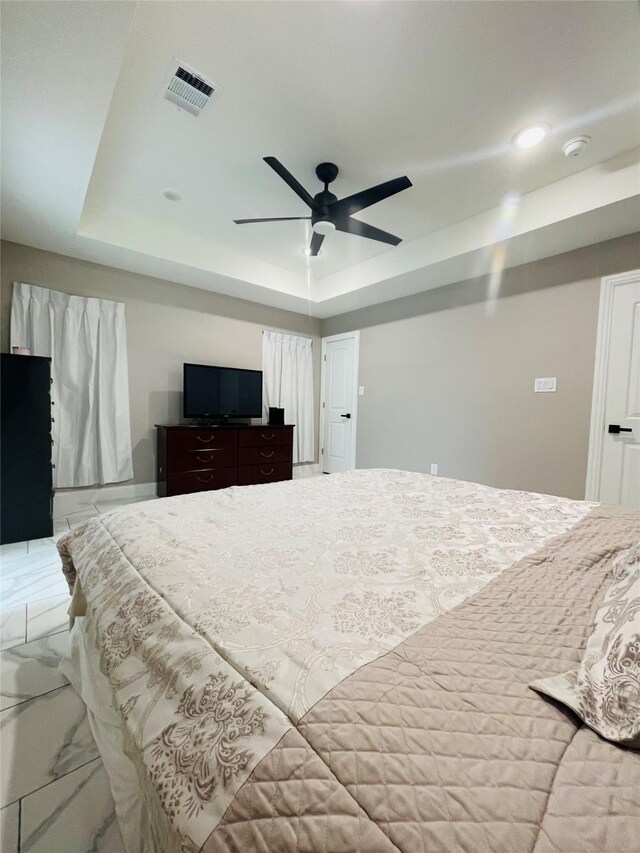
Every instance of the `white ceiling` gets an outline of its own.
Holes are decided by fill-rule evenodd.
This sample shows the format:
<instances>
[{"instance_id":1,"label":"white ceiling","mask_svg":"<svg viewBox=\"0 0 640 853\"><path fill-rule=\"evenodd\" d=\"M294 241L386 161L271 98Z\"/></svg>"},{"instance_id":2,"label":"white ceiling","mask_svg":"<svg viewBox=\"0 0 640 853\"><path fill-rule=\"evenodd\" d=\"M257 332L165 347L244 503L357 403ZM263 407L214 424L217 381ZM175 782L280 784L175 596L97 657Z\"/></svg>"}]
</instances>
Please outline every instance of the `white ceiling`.
<instances>
[{"instance_id":1,"label":"white ceiling","mask_svg":"<svg viewBox=\"0 0 640 853\"><path fill-rule=\"evenodd\" d=\"M11 2L2 6L3 173L2 228L3 238L324 317L490 271L496 242L509 239L508 266L640 229L639 108L640 17L637 2L343 2L103 2ZM261 158L276 155L313 194L321 188L313 171L318 162L332 159L341 169L332 188L339 197L406 173L415 186L359 214L361 219L405 239L398 248L339 233L328 236L318 259L304 258L308 224L298 222L235 226L233 218L307 215L305 206ZM197 70L221 88L196 119L162 97L173 56ZM537 149L517 151L509 142L518 129L537 120L551 124L552 135ZM580 158L564 158L561 143L576 134L590 134L593 143ZM180 191L183 200L173 204L161 196L166 186Z\"/></svg>"}]
</instances>

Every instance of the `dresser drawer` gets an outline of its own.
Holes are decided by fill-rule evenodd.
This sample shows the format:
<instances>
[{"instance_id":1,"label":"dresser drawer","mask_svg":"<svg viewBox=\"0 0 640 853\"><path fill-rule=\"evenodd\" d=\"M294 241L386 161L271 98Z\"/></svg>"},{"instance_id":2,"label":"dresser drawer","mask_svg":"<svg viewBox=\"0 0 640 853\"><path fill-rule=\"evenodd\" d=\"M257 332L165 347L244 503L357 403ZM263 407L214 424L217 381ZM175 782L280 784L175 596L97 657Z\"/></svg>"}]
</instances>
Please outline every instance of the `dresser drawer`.
<instances>
[{"instance_id":1,"label":"dresser drawer","mask_svg":"<svg viewBox=\"0 0 640 853\"><path fill-rule=\"evenodd\" d=\"M170 452L178 450L197 450L213 448L237 448L237 431L233 430L201 428L203 429L173 429L168 432L168 448Z\"/></svg>"},{"instance_id":2,"label":"dresser drawer","mask_svg":"<svg viewBox=\"0 0 640 853\"><path fill-rule=\"evenodd\" d=\"M266 426L257 428L247 428L238 432L240 447L256 447L280 445L292 445L293 437L293 427L275 428Z\"/></svg>"},{"instance_id":3,"label":"dresser drawer","mask_svg":"<svg viewBox=\"0 0 640 853\"><path fill-rule=\"evenodd\" d=\"M285 462L291 465L292 455L292 449L291 445L279 445L269 446L266 445L257 447L240 447L238 453L239 453L238 464L242 466L249 465L262 465L268 467L274 463L278 463Z\"/></svg>"},{"instance_id":4,"label":"dresser drawer","mask_svg":"<svg viewBox=\"0 0 640 853\"><path fill-rule=\"evenodd\" d=\"M168 496L224 488L238 484L237 473L237 467L211 470L193 471L169 474L167 478L167 492Z\"/></svg>"},{"instance_id":5,"label":"dresser drawer","mask_svg":"<svg viewBox=\"0 0 640 853\"><path fill-rule=\"evenodd\" d=\"M292 479L292 467L290 462L269 464L268 462L260 465L254 465L242 466L238 468L238 485L245 485L258 484Z\"/></svg>"},{"instance_id":6,"label":"dresser drawer","mask_svg":"<svg viewBox=\"0 0 640 853\"><path fill-rule=\"evenodd\" d=\"M224 448L209 447L197 450L175 450L168 455L167 463L169 472L181 472L192 471L200 469L223 468L236 467L238 459L238 451L236 447Z\"/></svg>"}]
</instances>

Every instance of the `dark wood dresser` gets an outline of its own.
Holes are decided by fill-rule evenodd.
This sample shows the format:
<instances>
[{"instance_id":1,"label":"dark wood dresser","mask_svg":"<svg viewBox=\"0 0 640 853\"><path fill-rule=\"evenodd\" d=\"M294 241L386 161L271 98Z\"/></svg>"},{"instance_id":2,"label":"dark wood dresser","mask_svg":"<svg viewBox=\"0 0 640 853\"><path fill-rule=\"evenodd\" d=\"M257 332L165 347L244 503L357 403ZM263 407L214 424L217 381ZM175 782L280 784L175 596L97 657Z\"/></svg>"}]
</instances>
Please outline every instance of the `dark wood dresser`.
<instances>
[{"instance_id":1,"label":"dark wood dresser","mask_svg":"<svg viewBox=\"0 0 640 853\"><path fill-rule=\"evenodd\" d=\"M258 484L292 479L293 425L275 426L173 426L157 425L157 496L162 497L223 488L230 486Z\"/></svg>"}]
</instances>

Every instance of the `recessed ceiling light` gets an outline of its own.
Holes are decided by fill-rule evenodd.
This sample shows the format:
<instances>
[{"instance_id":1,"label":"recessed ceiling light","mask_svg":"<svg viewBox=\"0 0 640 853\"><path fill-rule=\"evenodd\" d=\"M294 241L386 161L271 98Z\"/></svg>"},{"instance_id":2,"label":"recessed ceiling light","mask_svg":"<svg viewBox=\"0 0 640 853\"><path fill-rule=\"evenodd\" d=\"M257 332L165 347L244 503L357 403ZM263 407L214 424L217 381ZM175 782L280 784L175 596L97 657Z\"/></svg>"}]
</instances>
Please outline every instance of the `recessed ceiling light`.
<instances>
[{"instance_id":1,"label":"recessed ceiling light","mask_svg":"<svg viewBox=\"0 0 640 853\"><path fill-rule=\"evenodd\" d=\"M306 247L302 249L302 254L308 257L311 256L311 249L310 247Z\"/></svg>"},{"instance_id":2,"label":"recessed ceiling light","mask_svg":"<svg viewBox=\"0 0 640 853\"><path fill-rule=\"evenodd\" d=\"M163 190L162 195L168 200L176 202L181 200L182 196L177 190L171 188L167 188Z\"/></svg>"},{"instance_id":3,"label":"recessed ceiling light","mask_svg":"<svg viewBox=\"0 0 640 853\"><path fill-rule=\"evenodd\" d=\"M522 149L527 149L533 147L543 141L549 133L550 129L549 125L545 124L539 124L525 127L517 133L512 141L514 145Z\"/></svg>"}]
</instances>

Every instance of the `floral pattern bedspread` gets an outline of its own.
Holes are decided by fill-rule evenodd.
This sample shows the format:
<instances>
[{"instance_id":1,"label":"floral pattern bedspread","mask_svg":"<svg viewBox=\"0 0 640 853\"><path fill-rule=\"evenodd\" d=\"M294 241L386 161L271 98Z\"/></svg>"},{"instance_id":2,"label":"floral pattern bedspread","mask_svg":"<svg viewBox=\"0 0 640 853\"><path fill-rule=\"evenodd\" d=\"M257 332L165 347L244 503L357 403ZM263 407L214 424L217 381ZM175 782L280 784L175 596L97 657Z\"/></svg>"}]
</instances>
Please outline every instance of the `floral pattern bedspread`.
<instances>
[{"instance_id":1,"label":"floral pattern bedspread","mask_svg":"<svg viewBox=\"0 0 640 853\"><path fill-rule=\"evenodd\" d=\"M96 646L128 736L145 775L186 850L198 850L256 764L317 701L356 669L388 652L426 624L470 597L514 563L579 522L595 505L563 498L497 489L420 474L388 470L365 470L264 486L238 487L132 505L95 519L60 541L61 554L78 578L87 602L86 630Z\"/></svg>"}]
</instances>

